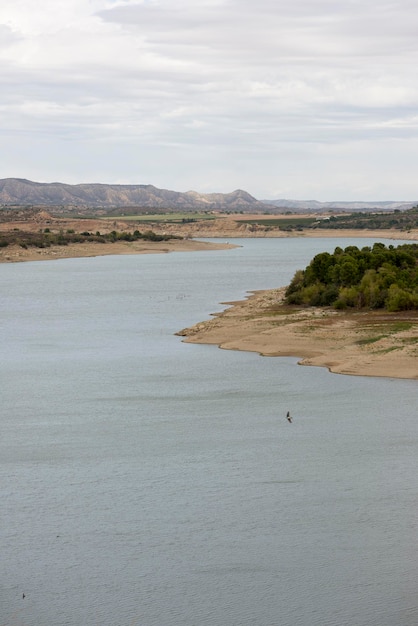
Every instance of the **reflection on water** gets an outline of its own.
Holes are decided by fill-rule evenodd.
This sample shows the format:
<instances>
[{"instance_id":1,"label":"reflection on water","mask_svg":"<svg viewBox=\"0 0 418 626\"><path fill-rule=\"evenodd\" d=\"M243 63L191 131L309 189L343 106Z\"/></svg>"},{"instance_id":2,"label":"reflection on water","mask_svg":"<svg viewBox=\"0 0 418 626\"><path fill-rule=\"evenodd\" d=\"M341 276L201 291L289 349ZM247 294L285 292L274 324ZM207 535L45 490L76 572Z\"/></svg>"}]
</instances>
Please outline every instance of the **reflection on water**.
<instances>
[{"instance_id":1,"label":"reflection on water","mask_svg":"<svg viewBox=\"0 0 418 626\"><path fill-rule=\"evenodd\" d=\"M2 388L1 443L2 526L1 547L3 568L0 623L25 625L164 625L351 626L409 626L418 621L416 586L418 568L415 556L418 428L416 382L331 375L324 369L297 366L297 359L262 358L255 354L221 351L217 347L184 344L172 333L221 309L220 302L243 297L246 290L279 286L288 283L293 273L319 251L353 243L311 240L242 240L243 248L227 251L72 260L0 266L2 295L0 318L3 355L0 365ZM291 425L284 419L288 409L295 417Z\"/></svg>"}]
</instances>

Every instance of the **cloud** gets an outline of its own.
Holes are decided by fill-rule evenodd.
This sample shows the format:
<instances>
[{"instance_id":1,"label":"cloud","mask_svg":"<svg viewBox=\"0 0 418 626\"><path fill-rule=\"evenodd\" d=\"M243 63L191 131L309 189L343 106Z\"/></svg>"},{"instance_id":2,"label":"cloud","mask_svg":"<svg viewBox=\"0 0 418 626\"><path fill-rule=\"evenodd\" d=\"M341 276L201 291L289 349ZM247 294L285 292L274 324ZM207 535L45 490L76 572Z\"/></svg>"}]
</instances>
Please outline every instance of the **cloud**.
<instances>
[{"instance_id":1,"label":"cloud","mask_svg":"<svg viewBox=\"0 0 418 626\"><path fill-rule=\"evenodd\" d=\"M3 0L0 9L0 77L3 85L0 112L3 122L0 135L4 148L26 136L35 153L46 151L42 159L31 160L28 149L1 168L10 175L79 182L98 177L101 182L149 182L176 189L227 190L242 186L258 196L269 197L277 191L277 178L285 174L292 185L282 184L295 197L305 197L319 178L312 175L318 161L333 174L318 192L318 200L337 193L346 175L346 154L357 155L359 147L380 162L382 145L395 147L393 173L385 172L393 187L392 197L405 197L405 175L400 186L397 171L403 159L399 151L414 152L417 144L417 47L414 25L418 17L418 6L406 0L396 2L305 0L159 0L130 1L92 0L43 0L36 6L29 0ZM354 182L364 178L356 160L349 169ZM382 191L377 171L371 181L375 194ZM407 196L414 188L411 163L404 164L411 177ZM288 162L294 171L301 162L305 169L289 174ZM345 171L338 175L338 161Z\"/></svg>"}]
</instances>

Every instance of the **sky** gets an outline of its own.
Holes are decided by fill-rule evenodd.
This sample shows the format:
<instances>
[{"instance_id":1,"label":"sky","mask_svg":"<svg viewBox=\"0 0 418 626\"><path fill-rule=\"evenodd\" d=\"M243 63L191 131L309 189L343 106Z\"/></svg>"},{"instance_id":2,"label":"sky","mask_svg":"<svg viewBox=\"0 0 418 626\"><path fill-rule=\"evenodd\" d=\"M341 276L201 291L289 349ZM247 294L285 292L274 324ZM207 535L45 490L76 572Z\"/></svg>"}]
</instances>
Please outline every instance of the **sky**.
<instances>
[{"instance_id":1,"label":"sky","mask_svg":"<svg viewBox=\"0 0 418 626\"><path fill-rule=\"evenodd\" d=\"M242 188L259 199L314 199L322 201L418 200L418 2L410 0L0 0L0 178L17 177L40 182L146 184L177 191L228 192Z\"/></svg>"}]
</instances>

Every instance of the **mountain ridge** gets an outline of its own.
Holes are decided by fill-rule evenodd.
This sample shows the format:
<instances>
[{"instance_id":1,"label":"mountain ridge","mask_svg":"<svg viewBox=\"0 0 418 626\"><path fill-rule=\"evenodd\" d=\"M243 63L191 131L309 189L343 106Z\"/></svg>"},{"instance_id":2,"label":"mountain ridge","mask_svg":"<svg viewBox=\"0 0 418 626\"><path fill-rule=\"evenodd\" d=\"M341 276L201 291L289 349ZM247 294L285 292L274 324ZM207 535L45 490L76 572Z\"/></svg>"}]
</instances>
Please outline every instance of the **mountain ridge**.
<instances>
[{"instance_id":1,"label":"mountain ridge","mask_svg":"<svg viewBox=\"0 0 418 626\"><path fill-rule=\"evenodd\" d=\"M245 191L239 189L229 193L215 193L201 194L195 191L179 192L165 189L161 189L149 184L140 184L136 185L122 184L84 183L73 185L58 182L48 183L41 183L19 178L0 179L0 205L28 205L82 208L96 208L107 209L129 207L134 207L144 209L155 209L192 211L197 210L230 210L257 211L268 210L268 206L258 200Z\"/></svg>"},{"instance_id":2,"label":"mountain ridge","mask_svg":"<svg viewBox=\"0 0 418 626\"><path fill-rule=\"evenodd\" d=\"M122 184L88 183L70 184L58 182L46 183L36 182L23 178L0 178L0 207L18 206L23 207L31 206L54 207L55 211L84 212L93 208L95 212L110 213L114 210L128 208L134 212L155 211L208 211L258 213L276 213L285 211L300 212L327 212L336 210L349 211L384 211L405 210L417 205L418 201L345 201L323 202L315 200L293 200L289 199L259 200L244 190L238 189L229 193L200 193L192 190L181 192L158 188L150 184Z\"/></svg>"}]
</instances>

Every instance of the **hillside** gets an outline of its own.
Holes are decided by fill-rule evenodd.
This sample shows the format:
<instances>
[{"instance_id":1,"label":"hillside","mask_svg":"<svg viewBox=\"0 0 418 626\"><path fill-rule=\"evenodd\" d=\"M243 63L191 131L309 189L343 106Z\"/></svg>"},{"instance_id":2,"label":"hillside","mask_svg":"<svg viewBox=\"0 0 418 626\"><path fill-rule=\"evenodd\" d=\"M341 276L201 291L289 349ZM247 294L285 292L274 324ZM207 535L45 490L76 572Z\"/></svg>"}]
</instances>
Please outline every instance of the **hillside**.
<instances>
[{"instance_id":1,"label":"hillside","mask_svg":"<svg viewBox=\"0 0 418 626\"><path fill-rule=\"evenodd\" d=\"M127 207L131 214L141 209L162 210L203 211L207 210L256 212L269 210L268 207L243 190L238 190L225 194L220 193L202 194L193 191L179 192L162 189L149 185L120 185L98 184L83 184L71 185L57 182L53 183L42 183L16 178L8 178L0 180L0 203L3 207L18 206L37 206L54 207L54 212L60 209L82 212L87 208L103 209L103 213L112 213L112 209Z\"/></svg>"}]
</instances>

